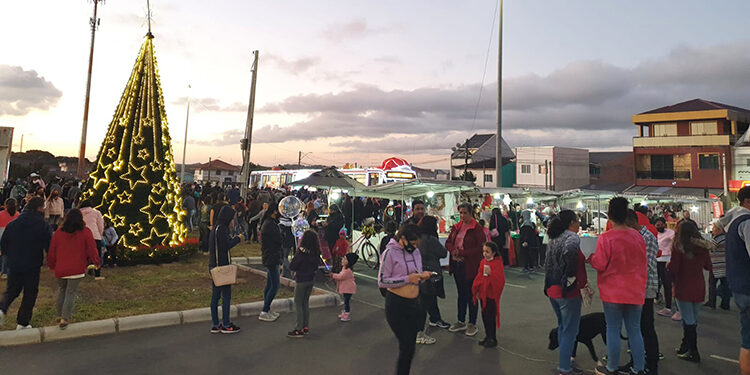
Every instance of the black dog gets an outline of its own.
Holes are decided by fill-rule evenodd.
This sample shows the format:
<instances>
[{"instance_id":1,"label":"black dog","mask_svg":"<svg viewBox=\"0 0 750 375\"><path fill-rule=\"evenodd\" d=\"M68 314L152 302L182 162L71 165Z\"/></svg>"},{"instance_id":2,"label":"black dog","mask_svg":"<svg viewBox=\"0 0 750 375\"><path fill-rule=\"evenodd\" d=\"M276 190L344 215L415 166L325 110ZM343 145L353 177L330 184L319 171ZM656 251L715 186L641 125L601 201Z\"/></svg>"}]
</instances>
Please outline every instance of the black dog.
<instances>
[{"instance_id":1,"label":"black dog","mask_svg":"<svg viewBox=\"0 0 750 375\"><path fill-rule=\"evenodd\" d=\"M599 359L594 349L593 340L596 336L601 335L605 345L607 341L606 332L606 322L604 313L600 312L592 313L582 316L580 320L579 331L576 340L576 344L573 349L572 357L575 358L577 350L577 344L582 343L586 345L594 361L599 363ZM549 350L554 350L559 347L557 327L549 332Z\"/></svg>"}]
</instances>

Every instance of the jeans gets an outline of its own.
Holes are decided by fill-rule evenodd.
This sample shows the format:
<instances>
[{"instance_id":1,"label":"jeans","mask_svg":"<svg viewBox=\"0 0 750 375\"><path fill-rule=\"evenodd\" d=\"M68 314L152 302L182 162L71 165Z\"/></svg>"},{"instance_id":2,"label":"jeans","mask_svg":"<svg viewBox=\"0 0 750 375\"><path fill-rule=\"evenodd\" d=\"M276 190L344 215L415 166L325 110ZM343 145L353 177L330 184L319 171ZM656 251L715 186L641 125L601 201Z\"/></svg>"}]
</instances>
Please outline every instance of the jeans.
<instances>
[{"instance_id":1,"label":"jeans","mask_svg":"<svg viewBox=\"0 0 750 375\"><path fill-rule=\"evenodd\" d=\"M620 355L620 340L618 339L624 321L626 330L633 359L633 371L638 372L643 371L645 367L645 352L644 343L640 328L642 307L641 305L619 304L603 302L605 316L607 327L607 344L608 354L607 369L614 372L618 370Z\"/></svg>"},{"instance_id":2,"label":"jeans","mask_svg":"<svg viewBox=\"0 0 750 375\"><path fill-rule=\"evenodd\" d=\"M210 307L213 325L215 327L219 325L218 310L218 304L220 297L222 300L222 323L225 328L231 325L230 316L231 292L231 285L215 286L212 281L212 295Z\"/></svg>"},{"instance_id":3,"label":"jeans","mask_svg":"<svg viewBox=\"0 0 750 375\"><path fill-rule=\"evenodd\" d=\"M410 366L416 350L416 341L417 333L422 330L425 318L425 313L418 298L412 299L403 298L391 292L386 292L385 307L386 319L390 327L394 333L399 343L399 354L397 362L397 375L408 375L410 371Z\"/></svg>"},{"instance_id":4,"label":"jeans","mask_svg":"<svg viewBox=\"0 0 750 375\"><path fill-rule=\"evenodd\" d=\"M296 282L294 300L296 315L296 330L301 330L306 327L309 327L309 315L310 313L309 300L313 287L314 282Z\"/></svg>"},{"instance_id":5,"label":"jeans","mask_svg":"<svg viewBox=\"0 0 750 375\"><path fill-rule=\"evenodd\" d=\"M734 292L735 302L736 305L740 311L741 335L742 340L741 343L741 348L750 350L750 295L738 293Z\"/></svg>"},{"instance_id":6,"label":"jeans","mask_svg":"<svg viewBox=\"0 0 750 375\"><path fill-rule=\"evenodd\" d=\"M484 325L485 333L485 339L491 339L496 340L496 332L497 304L494 299L486 299L482 306L482 320Z\"/></svg>"},{"instance_id":7,"label":"jeans","mask_svg":"<svg viewBox=\"0 0 750 375\"><path fill-rule=\"evenodd\" d=\"M732 294L729 288L726 276L718 278L714 277L713 272L711 272L709 276L708 291L708 299L707 304L715 309L716 305L717 294L721 299L721 307L725 309L729 309L731 296Z\"/></svg>"},{"instance_id":8,"label":"jeans","mask_svg":"<svg viewBox=\"0 0 750 375\"><path fill-rule=\"evenodd\" d=\"M561 372L569 372L572 370L571 361L577 342L577 337L579 329L581 313L582 299L580 296L573 298L564 298L556 299L550 298L550 302L557 318L558 322L559 363L558 370Z\"/></svg>"},{"instance_id":9,"label":"jeans","mask_svg":"<svg viewBox=\"0 0 750 375\"><path fill-rule=\"evenodd\" d=\"M9 272L9 263L7 255L2 255L0 258L0 274L5 274L6 276Z\"/></svg>"},{"instance_id":10,"label":"jeans","mask_svg":"<svg viewBox=\"0 0 750 375\"><path fill-rule=\"evenodd\" d=\"M58 293L56 305L58 316L67 321L71 319L73 308L77 293L78 288L83 278L83 277L75 279L57 279L58 289Z\"/></svg>"},{"instance_id":11,"label":"jeans","mask_svg":"<svg viewBox=\"0 0 750 375\"><path fill-rule=\"evenodd\" d=\"M437 296L424 293L420 294L421 302L424 308L429 315L429 321L433 323L440 322L442 320L441 315L439 310Z\"/></svg>"},{"instance_id":12,"label":"jeans","mask_svg":"<svg viewBox=\"0 0 750 375\"><path fill-rule=\"evenodd\" d=\"M696 303L683 301L675 299L677 305L682 316L682 321L684 325L696 325L699 313L702 303Z\"/></svg>"},{"instance_id":13,"label":"jeans","mask_svg":"<svg viewBox=\"0 0 750 375\"><path fill-rule=\"evenodd\" d=\"M192 231L194 227L194 219L196 211L197 210L190 210L187 214L187 215L186 219L189 231Z\"/></svg>"},{"instance_id":14,"label":"jeans","mask_svg":"<svg viewBox=\"0 0 750 375\"><path fill-rule=\"evenodd\" d=\"M667 272L666 269L667 262L657 262L657 270L660 287L664 289L664 302L667 309L672 309L672 287L671 278Z\"/></svg>"},{"instance_id":15,"label":"jeans","mask_svg":"<svg viewBox=\"0 0 750 375\"><path fill-rule=\"evenodd\" d=\"M8 275L8 281L6 290L0 298L0 311L7 313L9 307L12 303L20 294L23 290L23 298L17 316L17 323L22 326L28 326L31 320L38 293L40 274L40 268L35 268L22 272L17 272L11 271Z\"/></svg>"},{"instance_id":16,"label":"jeans","mask_svg":"<svg viewBox=\"0 0 750 375\"><path fill-rule=\"evenodd\" d=\"M291 271L289 267L290 267L289 255L292 250L291 248L287 248L283 246L282 247L282 275L287 278L291 277Z\"/></svg>"},{"instance_id":17,"label":"jeans","mask_svg":"<svg viewBox=\"0 0 750 375\"><path fill-rule=\"evenodd\" d=\"M352 295L353 294L345 293L343 294L344 300L344 304L345 312L349 313L350 311L350 302Z\"/></svg>"},{"instance_id":18,"label":"jeans","mask_svg":"<svg viewBox=\"0 0 750 375\"><path fill-rule=\"evenodd\" d=\"M458 309L457 317L459 322L465 322L467 309L469 313L469 324L476 324L478 312L478 306L472 303L472 286L473 280L467 280L466 267L464 262L456 262L452 268L452 271L456 285L458 294L458 299L457 303Z\"/></svg>"},{"instance_id":19,"label":"jeans","mask_svg":"<svg viewBox=\"0 0 750 375\"><path fill-rule=\"evenodd\" d=\"M271 304L277 293L280 285L279 265L272 266L267 267L267 280L266 285L264 291L264 301L263 312L270 312Z\"/></svg>"}]
</instances>

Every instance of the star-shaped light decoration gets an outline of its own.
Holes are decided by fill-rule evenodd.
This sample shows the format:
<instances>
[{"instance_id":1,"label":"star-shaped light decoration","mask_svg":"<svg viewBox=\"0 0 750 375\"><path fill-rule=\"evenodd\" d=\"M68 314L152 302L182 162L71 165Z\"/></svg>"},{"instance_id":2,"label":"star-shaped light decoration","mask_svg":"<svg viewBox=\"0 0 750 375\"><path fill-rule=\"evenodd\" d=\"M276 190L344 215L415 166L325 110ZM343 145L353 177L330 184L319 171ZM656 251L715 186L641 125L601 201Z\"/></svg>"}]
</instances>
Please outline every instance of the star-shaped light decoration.
<instances>
[{"instance_id":1,"label":"star-shaped light decoration","mask_svg":"<svg viewBox=\"0 0 750 375\"><path fill-rule=\"evenodd\" d=\"M127 191L122 191L121 194L120 194L117 196L120 202L120 204L130 204L132 200L132 197L133 195Z\"/></svg>"},{"instance_id":2,"label":"star-shaped light decoration","mask_svg":"<svg viewBox=\"0 0 750 375\"><path fill-rule=\"evenodd\" d=\"M113 159L117 156L117 153L115 149L113 148L109 148L106 154L108 158Z\"/></svg>"},{"instance_id":3,"label":"star-shaped light decoration","mask_svg":"<svg viewBox=\"0 0 750 375\"><path fill-rule=\"evenodd\" d=\"M153 225L156 220L160 218L164 218L159 208L159 203L155 201L153 197L149 195L148 200L148 204L142 207L139 211L147 215L149 223Z\"/></svg>"},{"instance_id":4,"label":"star-shaped light decoration","mask_svg":"<svg viewBox=\"0 0 750 375\"><path fill-rule=\"evenodd\" d=\"M112 225L115 227L121 227L125 226L125 217L120 215L113 215L111 219Z\"/></svg>"},{"instance_id":5,"label":"star-shaped light decoration","mask_svg":"<svg viewBox=\"0 0 750 375\"><path fill-rule=\"evenodd\" d=\"M151 190L152 194L162 195L165 190L165 188L163 182L160 182L153 185Z\"/></svg>"},{"instance_id":6,"label":"star-shaped light decoration","mask_svg":"<svg viewBox=\"0 0 750 375\"><path fill-rule=\"evenodd\" d=\"M124 165L124 160L120 159L118 159L112 163L112 166L113 170L118 171L122 170L122 169Z\"/></svg>"},{"instance_id":7,"label":"star-shaped light decoration","mask_svg":"<svg viewBox=\"0 0 750 375\"><path fill-rule=\"evenodd\" d=\"M170 233L159 233L156 229L156 227L152 227L150 233L149 237L144 238L139 241L146 246L153 244L159 245L163 245Z\"/></svg>"},{"instance_id":8,"label":"star-shaped light decoration","mask_svg":"<svg viewBox=\"0 0 750 375\"><path fill-rule=\"evenodd\" d=\"M150 154L147 149L140 149L137 154L137 157L145 161L145 160L149 158Z\"/></svg>"},{"instance_id":9,"label":"star-shaped light decoration","mask_svg":"<svg viewBox=\"0 0 750 375\"><path fill-rule=\"evenodd\" d=\"M131 163L129 163L128 172L120 177L126 180L129 184L131 190L135 189L138 184L147 184L148 180L145 174L146 171L145 166L137 167Z\"/></svg>"},{"instance_id":10,"label":"star-shaped light decoration","mask_svg":"<svg viewBox=\"0 0 750 375\"><path fill-rule=\"evenodd\" d=\"M138 134L132 137L132 139L134 143L139 145L143 145L145 141L145 139L142 135Z\"/></svg>"},{"instance_id":11,"label":"star-shaped light decoration","mask_svg":"<svg viewBox=\"0 0 750 375\"><path fill-rule=\"evenodd\" d=\"M140 223L136 223L134 224L130 224L130 228L129 233L130 233L134 236L138 237L143 231L143 229Z\"/></svg>"},{"instance_id":12,"label":"star-shaped light decoration","mask_svg":"<svg viewBox=\"0 0 750 375\"><path fill-rule=\"evenodd\" d=\"M151 168L152 171L158 171L162 169L162 164L159 162L155 160L149 164Z\"/></svg>"}]
</instances>

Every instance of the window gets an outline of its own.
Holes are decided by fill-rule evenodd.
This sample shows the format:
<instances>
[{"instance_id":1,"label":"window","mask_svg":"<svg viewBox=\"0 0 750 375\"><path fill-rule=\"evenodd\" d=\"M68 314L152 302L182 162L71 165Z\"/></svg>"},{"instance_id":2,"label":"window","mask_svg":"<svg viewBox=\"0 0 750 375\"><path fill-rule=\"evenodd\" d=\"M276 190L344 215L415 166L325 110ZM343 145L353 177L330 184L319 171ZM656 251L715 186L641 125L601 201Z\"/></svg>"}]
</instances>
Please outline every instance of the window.
<instances>
[{"instance_id":1,"label":"window","mask_svg":"<svg viewBox=\"0 0 750 375\"><path fill-rule=\"evenodd\" d=\"M654 124L653 126L654 136L660 137L661 136L677 136L677 124L673 123L667 124Z\"/></svg>"},{"instance_id":2,"label":"window","mask_svg":"<svg viewBox=\"0 0 750 375\"><path fill-rule=\"evenodd\" d=\"M750 166L750 158L748 159L746 159L746 164L749 168Z\"/></svg>"},{"instance_id":3,"label":"window","mask_svg":"<svg viewBox=\"0 0 750 375\"><path fill-rule=\"evenodd\" d=\"M711 121L709 122L690 122L691 130L691 135L717 135L717 125L716 121Z\"/></svg>"},{"instance_id":4,"label":"window","mask_svg":"<svg viewBox=\"0 0 750 375\"><path fill-rule=\"evenodd\" d=\"M490 184L493 180L493 176L489 174L485 174L484 177L484 182L490 182Z\"/></svg>"},{"instance_id":5,"label":"window","mask_svg":"<svg viewBox=\"0 0 750 375\"><path fill-rule=\"evenodd\" d=\"M601 167L593 165L590 165L589 168L589 174L592 175L601 175Z\"/></svg>"},{"instance_id":6,"label":"window","mask_svg":"<svg viewBox=\"0 0 750 375\"><path fill-rule=\"evenodd\" d=\"M220 176L221 174L221 170L216 170L215 173L216 176Z\"/></svg>"},{"instance_id":7,"label":"window","mask_svg":"<svg viewBox=\"0 0 750 375\"><path fill-rule=\"evenodd\" d=\"M228 176L233 176L233 171L228 171Z\"/></svg>"},{"instance_id":8,"label":"window","mask_svg":"<svg viewBox=\"0 0 750 375\"><path fill-rule=\"evenodd\" d=\"M531 174L531 165L527 164L523 164L525 165L521 165L521 173L524 174Z\"/></svg>"},{"instance_id":9,"label":"window","mask_svg":"<svg viewBox=\"0 0 750 375\"><path fill-rule=\"evenodd\" d=\"M541 164L539 165L538 166L538 174L546 174L546 166Z\"/></svg>"},{"instance_id":10,"label":"window","mask_svg":"<svg viewBox=\"0 0 750 375\"><path fill-rule=\"evenodd\" d=\"M651 173L650 177L653 179L674 179L674 155L651 155Z\"/></svg>"},{"instance_id":11,"label":"window","mask_svg":"<svg viewBox=\"0 0 750 375\"><path fill-rule=\"evenodd\" d=\"M715 170L719 170L719 154L699 154L699 169Z\"/></svg>"}]
</instances>

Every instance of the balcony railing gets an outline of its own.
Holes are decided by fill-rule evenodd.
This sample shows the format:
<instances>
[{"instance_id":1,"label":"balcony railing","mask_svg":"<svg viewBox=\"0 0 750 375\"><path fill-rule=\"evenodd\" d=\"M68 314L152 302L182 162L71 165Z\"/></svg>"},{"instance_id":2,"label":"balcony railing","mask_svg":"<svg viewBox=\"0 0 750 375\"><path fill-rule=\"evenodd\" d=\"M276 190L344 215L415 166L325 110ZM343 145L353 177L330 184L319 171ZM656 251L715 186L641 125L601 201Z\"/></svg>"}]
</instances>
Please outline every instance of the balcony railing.
<instances>
[{"instance_id":1,"label":"balcony railing","mask_svg":"<svg viewBox=\"0 0 750 375\"><path fill-rule=\"evenodd\" d=\"M738 136L724 135L695 135L693 136L665 136L643 137L633 137L633 147L681 147L704 146L729 146L735 142Z\"/></svg>"},{"instance_id":2,"label":"balcony railing","mask_svg":"<svg viewBox=\"0 0 750 375\"><path fill-rule=\"evenodd\" d=\"M691 170L648 170L646 171L636 171L636 175L637 179L667 180L689 180L691 177Z\"/></svg>"}]
</instances>

